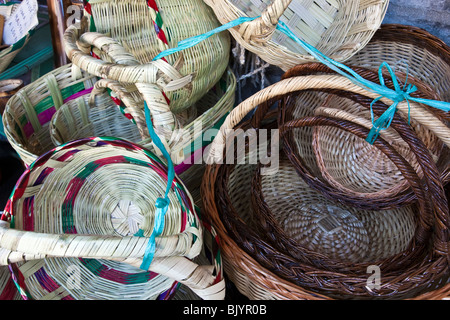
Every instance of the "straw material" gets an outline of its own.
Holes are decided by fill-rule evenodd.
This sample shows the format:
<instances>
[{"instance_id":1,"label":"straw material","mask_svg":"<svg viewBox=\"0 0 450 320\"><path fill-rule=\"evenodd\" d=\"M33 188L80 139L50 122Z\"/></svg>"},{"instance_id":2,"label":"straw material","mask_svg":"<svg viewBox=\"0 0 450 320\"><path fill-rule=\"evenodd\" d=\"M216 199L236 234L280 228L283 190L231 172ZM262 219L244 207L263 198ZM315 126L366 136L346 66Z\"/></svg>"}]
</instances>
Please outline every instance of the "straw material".
<instances>
[{"instance_id":1,"label":"straw material","mask_svg":"<svg viewBox=\"0 0 450 320\"><path fill-rule=\"evenodd\" d=\"M50 136L55 146L73 140L91 136L110 136L122 138L133 142L155 151L151 139L141 140L137 126L121 114L130 115L126 105L120 102L118 108L106 91L107 85L103 79L96 83L92 92L79 96L75 99L67 101L53 116L49 129ZM236 83L235 75L228 69L219 82L183 115L179 114L177 119L184 124L184 131L179 133L178 144L171 149L181 156L182 163L177 166L177 173L191 192L196 204L201 207L201 198L199 192L199 188L204 169L202 149L213 139L208 136L208 130L219 126L228 112L233 108ZM136 105L135 98L125 90L117 90L109 94L119 93L122 102L126 101L128 105Z\"/></svg>"},{"instance_id":2,"label":"straw material","mask_svg":"<svg viewBox=\"0 0 450 320\"><path fill-rule=\"evenodd\" d=\"M64 103L64 99L68 98L76 93L92 87L97 80L97 78L82 72L75 66L69 64L54 70L22 88L13 96L9 100L5 107L3 118L3 123L5 134L9 142L16 151L26 165L30 165L36 158L54 147L48 131L49 125L51 118L58 108Z\"/></svg>"},{"instance_id":3,"label":"straw material","mask_svg":"<svg viewBox=\"0 0 450 320\"><path fill-rule=\"evenodd\" d=\"M149 271L140 269L155 222L155 202L165 191L167 180L167 169L159 159L149 151L129 142L112 138L88 138L69 143L57 148L38 158L19 180L2 217L2 229L0 245L3 249L1 260L3 264L16 263L31 296L37 299L61 299L69 296L76 299L151 299L170 289L175 281L184 284L203 299L224 299L224 283L221 270L220 254L215 251L213 263L200 266L191 260L201 253L204 242L204 229L197 214L191 197L180 180L176 177L168 194L169 206L164 218L164 230L156 238L156 247ZM68 268L80 272L71 277ZM136 180L137 175L143 179Z\"/></svg>"},{"instance_id":4,"label":"straw material","mask_svg":"<svg viewBox=\"0 0 450 320\"><path fill-rule=\"evenodd\" d=\"M158 60L152 61L155 56L164 49L176 47L179 41L212 30L220 25L210 8L200 0L186 0L182 2L169 0L136 2L131 0L118 1L90 0L85 7L86 17L81 22L68 28L65 33L65 50L70 60L88 73L110 80L131 84L138 90L150 111L156 132L167 145L167 149L175 162L179 159L171 149L170 143L176 139L177 129L183 128L175 116L196 102L217 83L227 68L230 48L230 39L228 33L221 33L213 36L194 47ZM149 138L145 120L143 105L135 107L140 116L134 117L143 139Z\"/></svg>"},{"instance_id":5,"label":"straw material","mask_svg":"<svg viewBox=\"0 0 450 320\"><path fill-rule=\"evenodd\" d=\"M278 20L286 23L296 36L305 41L336 61L345 61L366 45L382 22L389 2L388 0L372 1L316 1L294 0L255 1L233 0L205 0L207 4L212 7L217 17L222 24L244 16L254 17L261 16L253 21L243 24L239 27L230 29L232 36L243 46L248 50L255 53L268 63L278 66L285 71L298 64L311 62L315 59L303 50L299 45L285 35L275 29Z\"/></svg>"},{"instance_id":6,"label":"straw material","mask_svg":"<svg viewBox=\"0 0 450 320\"><path fill-rule=\"evenodd\" d=\"M424 30L416 27L397 24L383 24L368 44L347 62L348 65L359 66L376 70L384 60L398 72L406 73L427 84L445 101L450 101L450 47L440 39Z\"/></svg>"},{"instance_id":7,"label":"straw material","mask_svg":"<svg viewBox=\"0 0 450 320\"><path fill-rule=\"evenodd\" d=\"M25 36L16 43L4 49L0 50L0 73L7 69L10 64L17 55L28 42L32 35L32 32L28 32ZM18 6L19 4L6 3L8 4L0 4L0 15L5 16L5 22Z\"/></svg>"},{"instance_id":8,"label":"straw material","mask_svg":"<svg viewBox=\"0 0 450 320\"><path fill-rule=\"evenodd\" d=\"M248 278L258 284L261 291L273 296L293 298L294 294L284 286L268 285L268 279L273 280L275 275L286 280L293 286L298 285L297 298L312 299L327 297L380 298L421 298L425 296L440 299L448 296L447 280L449 275L448 258L448 205L436 166L425 146L406 125L399 133L417 157L420 165L425 174L421 180L407 161L397 153L391 145L381 138L377 139L373 144L392 160L407 180L415 195L418 212L414 240L410 242L407 249L389 258L373 262L381 269L381 288L377 290L367 288L367 271L368 263L341 262L324 259L324 256L304 249L294 261L255 234L254 226L246 223L244 216L249 212L234 206L237 198L221 198L217 195L226 194L227 188L249 189L251 181L239 171L234 182L231 177L223 178L221 171L226 170L226 166L217 164L223 157L227 131L241 121L247 113L257 106L259 111L262 104L270 105L274 100L293 92L314 89L327 89L342 90L365 95L372 98L370 93L357 87L342 77L323 75L287 78L257 93L243 102L230 113L212 144L210 151L210 161L217 161L207 167L202 186L203 196L207 215L221 236L226 271L228 263L236 275L234 279ZM367 134L368 129L348 121L320 116L314 116L288 122L280 128L282 139L291 129L299 127L332 126L350 132L363 139ZM291 163L298 169L295 156L289 148L285 148ZM241 242L234 242L232 237L247 239ZM262 296L255 292L252 297ZM242 264L252 265L251 269ZM317 292L319 296L312 294L311 291ZM264 107L260 112L264 114Z\"/></svg>"},{"instance_id":9,"label":"straw material","mask_svg":"<svg viewBox=\"0 0 450 320\"><path fill-rule=\"evenodd\" d=\"M3 267L0 267L0 300L21 300L21 297L17 289L11 276L11 274L9 268L5 266L1 266Z\"/></svg>"}]
</instances>

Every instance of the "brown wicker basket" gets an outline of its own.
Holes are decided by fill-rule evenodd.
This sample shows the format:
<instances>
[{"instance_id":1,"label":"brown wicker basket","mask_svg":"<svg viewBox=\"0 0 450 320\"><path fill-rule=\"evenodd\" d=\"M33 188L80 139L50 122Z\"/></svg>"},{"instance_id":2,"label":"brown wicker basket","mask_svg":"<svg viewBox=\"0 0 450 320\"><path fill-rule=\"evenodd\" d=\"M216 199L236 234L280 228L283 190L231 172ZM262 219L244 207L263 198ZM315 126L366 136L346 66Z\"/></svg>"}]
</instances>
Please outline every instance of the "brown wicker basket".
<instances>
[{"instance_id":1,"label":"brown wicker basket","mask_svg":"<svg viewBox=\"0 0 450 320\"><path fill-rule=\"evenodd\" d=\"M403 203L412 202L411 193L405 180L393 163L385 155L362 139L335 128L326 127L298 128L284 135L284 142L301 160L297 161L299 174L315 189L327 194L332 199L339 199L345 203L367 209L388 209ZM346 91L316 90L312 92L303 92L285 97L279 120L280 126L292 119L322 114L337 117L342 117L370 128L372 124L370 120L370 107L372 99ZM435 133L431 131L429 124L424 125L422 119L411 117L411 125L415 132L425 144L439 166L442 180L446 183L449 179L448 148ZM398 114L389 129L382 132L382 137L394 145L396 150L406 158L422 177L423 173L413 153L396 131L399 125L407 124ZM331 70L322 65L314 63L296 66L284 74L283 78L313 74L331 74ZM420 90L414 93L417 97L439 100L440 98L429 86L415 79L410 76L408 81L417 85ZM448 114L433 108L426 108L431 115L426 121L433 122L450 132L446 125L448 121ZM351 67L366 79L377 82L378 76L375 71L359 67ZM381 102L374 102L373 107L374 114L379 117L388 107ZM388 86L392 85L391 79L386 76L385 81Z\"/></svg>"},{"instance_id":2,"label":"brown wicker basket","mask_svg":"<svg viewBox=\"0 0 450 320\"><path fill-rule=\"evenodd\" d=\"M416 78L429 85L445 101L450 101L450 47L440 39L426 31L420 28L412 26L397 24L383 24L376 32L369 43L345 63L349 65L359 66L371 69L377 69L384 60L394 68L396 72L404 72Z\"/></svg>"},{"instance_id":3,"label":"brown wicker basket","mask_svg":"<svg viewBox=\"0 0 450 320\"><path fill-rule=\"evenodd\" d=\"M321 76L306 76L286 79L259 92L245 101L231 112L213 143L210 152L210 162L217 162L208 166L204 177L202 191L207 215L222 237L225 265L230 264L235 279L249 278L256 282L270 294L287 297L285 287L280 287L280 292L272 286L267 286L267 279L276 275L297 286L296 294L303 289L302 298L318 298L311 291L327 297L380 298L419 298L421 294L427 292L435 298L442 298L447 290L439 288L445 285L449 274L447 240L448 242L448 206L436 166L427 149L420 142L414 142L416 138L409 128L409 132L402 137L408 144L414 144L413 152L421 156L418 160L425 172L424 181L420 180L414 170L404 158L399 155L391 145L381 138L377 139L374 145L387 155L397 165L408 181L416 196L419 213L417 227L410 249L381 262L382 286L380 290L372 291L367 288L367 264L341 263L324 259L324 256L305 249L295 259L283 253L256 233L253 224L248 223L244 216L250 215L251 211L242 210L242 206L235 205L236 198L227 193L227 188L249 189L239 197L249 199L245 195L251 192L249 188L253 174L245 175L241 172L234 174L235 180L226 175L227 166L218 164L227 141L225 132L236 125L253 108L273 99L277 99L290 93L302 90L325 88L363 93L352 88L352 84L347 82L339 83L339 77ZM343 130L347 130L363 138L367 135L368 129L348 121L320 116L290 122L281 127L282 137L291 126L336 126ZM253 265L252 269L241 267L248 255L251 259L247 261ZM231 248L241 251L231 253ZM430 212L430 203L434 208ZM237 236L242 240L236 241Z\"/></svg>"}]
</instances>

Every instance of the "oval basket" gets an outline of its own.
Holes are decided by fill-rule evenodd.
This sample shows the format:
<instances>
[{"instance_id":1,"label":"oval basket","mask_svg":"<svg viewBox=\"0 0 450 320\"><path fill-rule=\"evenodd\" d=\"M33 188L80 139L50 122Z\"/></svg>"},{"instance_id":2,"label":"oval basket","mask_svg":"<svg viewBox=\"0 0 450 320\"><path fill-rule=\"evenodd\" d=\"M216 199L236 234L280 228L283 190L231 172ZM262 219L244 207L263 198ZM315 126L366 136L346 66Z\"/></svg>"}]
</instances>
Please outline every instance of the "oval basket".
<instances>
[{"instance_id":1,"label":"oval basket","mask_svg":"<svg viewBox=\"0 0 450 320\"><path fill-rule=\"evenodd\" d=\"M286 0L263 1L205 0L207 4L212 7L219 21L224 24L241 17L261 17L229 30L232 35L243 47L259 56L268 63L275 65L286 71L295 65L313 61L315 59L284 34L275 29L279 21L285 22L295 35L333 59L341 62L347 60L359 50L363 48L380 25L384 17L389 1L320 1Z\"/></svg>"},{"instance_id":2,"label":"oval basket","mask_svg":"<svg viewBox=\"0 0 450 320\"><path fill-rule=\"evenodd\" d=\"M437 170L426 147L410 132L409 137L402 136L417 155L422 153L425 158L419 159L420 167L429 169L423 180L419 179L411 166L384 140L380 138L375 141L374 146L380 149L394 161L410 184L416 196L419 215L414 236L415 240L410 243L409 249L383 261L378 261L381 272L381 288L377 290L367 288L367 264L357 264L347 261L343 264L336 261L329 263L320 254L304 249L295 259L286 255L256 234L254 224L247 224L244 218L250 212L234 206L234 202L229 197L222 201L218 194L224 196L227 186L239 185L240 190L249 189L253 175L248 179L241 173L236 174L236 181L221 177L221 171L227 166L219 164L223 159L223 151L228 141L227 130L235 127L247 113L257 106L259 111L264 103L270 105L275 100L297 91L324 88L370 94L356 87L348 81L341 82L341 77L317 76L306 76L285 79L257 93L243 102L230 113L212 144L210 151L210 164L206 170L202 186L203 198L207 215L220 234L225 263L230 265L235 279L250 278L261 291L266 291L267 295L293 298L294 292L286 293L286 286L267 286L267 279L275 275L288 281L296 289L297 297L306 299L329 298L385 299L394 298L420 298L425 295L439 299L448 294L448 251L442 241L447 242L448 205ZM363 137L368 134L368 129L348 121L320 116L304 118L286 123L280 130L281 137L293 127L304 126L335 126ZM245 262L253 268L242 266L247 257L253 258ZM244 239L238 242L234 241L233 237L239 236ZM261 113L265 113L267 109L262 108ZM431 230L426 225L434 225ZM236 251L232 253L228 245ZM430 203L434 209L430 210Z\"/></svg>"},{"instance_id":3,"label":"oval basket","mask_svg":"<svg viewBox=\"0 0 450 320\"><path fill-rule=\"evenodd\" d=\"M127 141L114 138L100 137L77 140L56 148L36 160L18 181L2 216L2 234L0 245L3 250L1 262L14 264L20 284L27 288L30 295L35 299L63 298L88 299L153 299L171 290L176 282L183 283L203 299L224 299L224 287L219 254L208 265L199 265L193 261L201 254L204 244L204 229L196 211L192 198L180 180L175 178L167 195L167 212L158 219L158 198L165 194L168 172L163 163L151 152ZM156 246L148 270L144 263L151 243ZM161 218L163 222L161 234L154 234L154 227Z\"/></svg>"}]
</instances>

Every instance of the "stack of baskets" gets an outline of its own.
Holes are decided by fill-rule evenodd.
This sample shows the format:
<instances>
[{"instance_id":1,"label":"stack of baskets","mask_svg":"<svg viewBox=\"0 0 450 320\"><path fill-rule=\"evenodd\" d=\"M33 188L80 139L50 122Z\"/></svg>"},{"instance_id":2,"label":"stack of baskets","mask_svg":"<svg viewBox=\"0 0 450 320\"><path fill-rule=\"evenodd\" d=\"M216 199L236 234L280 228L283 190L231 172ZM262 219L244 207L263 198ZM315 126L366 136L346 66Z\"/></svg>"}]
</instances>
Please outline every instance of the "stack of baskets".
<instances>
[{"instance_id":1,"label":"stack of baskets","mask_svg":"<svg viewBox=\"0 0 450 320\"><path fill-rule=\"evenodd\" d=\"M65 256L53 251L52 244L46 251L33 251L32 242L22 242L20 251L6 239L11 232L5 230L3 248L9 248L3 256L2 265L8 264L24 299L106 299L110 298L141 299L164 299L184 296L176 290L184 287L185 297L192 296L208 299L224 299L224 283L219 251L213 227L204 226L197 212L200 205L199 187L204 166L191 166L204 147L203 136L206 130L218 126L234 105L235 76L228 68L230 41L228 33L221 33L200 46L163 60L151 61L156 54L190 36L205 32L220 25L209 7L200 0L179 3L147 1L91 1L87 3L84 17L80 24L68 28L66 32L66 51L73 64L62 66L23 88L8 101L3 118L6 136L28 169L20 181L2 218L13 223L14 228L24 231L35 231L62 238L75 230L57 225L37 226L37 221L63 221L67 210L54 202L54 218L49 218L46 206L57 200L51 197L53 179L71 184L80 172L108 159L104 145L110 145L108 152L117 156L122 152L123 144L129 143L141 159L115 169L116 161L107 162L101 183L118 204L105 207L102 197L90 200L88 194L79 194L77 203L70 203L71 209L82 208L104 213L101 221L92 213L93 222L86 220L83 232L98 237L123 236L126 243L135 232L125 235L120 232L132 216L138 219L132 225L145 224L144 237L134 241L148 242L157 211L155 202L167 183L178 190L171 199L163 233L156 241L169 241L166 247L159 245L149 271L138 268L144 252L134 252L123 247L122 257L103 256L91 248ZM133 175L140 170L153 167L152 161L167 161L158 164L156 172L162 174L159 180L149 180L141 187L128 185L126 193L105 184L113 176L125 183L137 183ZM188 188L176 177L172 185L167 174L168 159L157 160L152 151L160 156L164 153L154 145L149 133L148 123L154 123L154 129L177 165L174 170L188 184ZM70 275L63 272L72 266L81 271L80 285L75 289L69 287ZM28 207L30 200L36 209L28 223L20 223L22 207ZM95 183L87 178L85 190L93 190ZM21 194L21 187L33 189L32 194ZM145 117L145 104L150 108L151 120ZM133 197L139 203L130 209L129 203ZM117 228L110 225L119 220ZM74 228L80 228L74 218ZM67 197L75 196L68 190ZM42 212L36 208L44 205Z\"/></svg>"},{"instance_id":2,"label":"stack of baskets","mask_svg":"<svg viewBox=\"0 0 450 320\"><path fill-rule=\"evenodd\" d=\"M374 102L378 95L363 89L321 64L312 63L297 66L287 71L281 81L258 92L235 108L227 118L211 146L209 163L202 184L203 201L206 215L218 232L221 240L225 271L243 294L252 299L442 299L450 296L449 236L449 205L444 186L448 184L450 167L448 113L412 101L400 103L390 126L371 144L365 141L371 127L371 109L377 119L393 101L384 98ZM397 78L415 85L419 89L411 96L448 102L449 82L448 46L422 30L389 25L380 28L373 40L350 60L349 66L366 79L378 83L378 68L383 61L400 61L396 46L414 47L414 56L429 56L426 62L408 60L406 55L401 56L410 69L396 72ZM246 143L247 160L244 164L226 157L238 157L243 152L230 143L235 138L229 129L261 132L271 129L278 129L268 141L273 144L269 149L263 135L252 135ZM271 164L261 154L258 162L251 162L259 142L271 156ZM387 73L384 77L385 85L393 89L393 81ZM439 70L432 73L427 61L432 65L440 64ZM254 109L253 117L245 122L241 121Z\"/></svg>"}]
</instances>

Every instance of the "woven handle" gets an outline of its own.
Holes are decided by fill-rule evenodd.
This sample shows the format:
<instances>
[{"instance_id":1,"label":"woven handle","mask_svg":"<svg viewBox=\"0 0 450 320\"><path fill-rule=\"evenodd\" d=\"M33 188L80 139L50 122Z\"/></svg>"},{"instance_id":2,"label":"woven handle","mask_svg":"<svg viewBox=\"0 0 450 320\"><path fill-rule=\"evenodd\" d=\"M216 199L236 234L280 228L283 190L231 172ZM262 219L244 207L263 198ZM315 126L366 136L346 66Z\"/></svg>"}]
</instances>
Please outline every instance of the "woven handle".
<instances>
[{"instance_id":1,"label":"woven handle","mask_svg":"<svg viewBox=\"0 0 450 320\"><path fill-rule=\"evenodd\" d=\"M256 93L244 101L232 110L222 125L211 145L209 150L208 163L212 163L216 162L221 163L226 140L226 131L232 129L252 110L259 105L269 100L299 91L314 89L332 89L343 90L366 96L373 99L378 98L378 94L370 92L356 85L346 78L341 76L331 75L314 75L306 76L294 77L282 80ZM404 101L398 104L397 108L406 119L409 111L412 118L426 127L444 142L448 146L450 146L450 129L430 112L415 102L410 102L410 109L407 102ZM379 100L388 105L392 104L392 101L386 98L382 98Z\"/></svg>"},{"instance_id":2,"label":"woven handle","mask_svg":"<svg viewBox=\"0 0 450 320\"><path fill-rule=\"evenodd\" d=\"M151 113L154 128L156 133L166 145L167 150L175 149L173 135L181 126L176 117L172 112L163 93L188 87L191 82L193 75L182 76L174 65L173 66L161 59L142 65L115 40L105 35L94 32L83 32L83 23L77 23L67 28L64 37L66 54L74 64L91 74L117 82L135 84L142 95ZM148 131L145 121L144 111L134 108L132 109L141 115L136 114L137 124L142 137L148 137ZM98 48L112 59L112 63L95 58L89 54L92 47ZM178 161L182 154L178 153L173 154L174 161ZM159 155L162 154L155 148ZM120 89L116 85L116 90ZM131 104L126 106L131 108Z\"/></svg>"},{"instance_id":3,"label":"woven handle","mask_svg":"<svg viewBox=\"0 0 450 320\"><path fill-rule=\"evenodd\" d=\"M244 40L250 43L252 42L263 43L269 41L273 34L275 30L277 24L280 18L288 7L292 0L274 0L271 4L267 6L265 10L261 14L261 16L254 20L250 22L243 23L239 29L239 33Z\"/></svg>"},{"instance_id":4,"label":"woven handle","mask_svg":"<svg viewBox=\"0 0 450 320\"><path fill-rule=\"evenodd\" d=\"M142 104L135 99L126 89L122 84L117 81L106 79L101 79L95 83L89 98L89 104L91 108L94 108L96 104L95 103L96 96L103 94L109 89L115 93L117 97L126 108L133 118L136 124L142 139L143 140L150 138L146 126L145 116L142 109L143 108Z\"/></svg>"}]
</instances>

